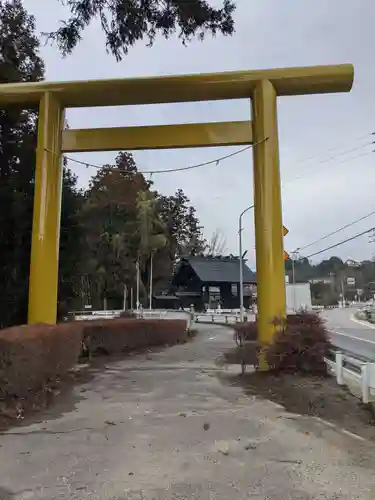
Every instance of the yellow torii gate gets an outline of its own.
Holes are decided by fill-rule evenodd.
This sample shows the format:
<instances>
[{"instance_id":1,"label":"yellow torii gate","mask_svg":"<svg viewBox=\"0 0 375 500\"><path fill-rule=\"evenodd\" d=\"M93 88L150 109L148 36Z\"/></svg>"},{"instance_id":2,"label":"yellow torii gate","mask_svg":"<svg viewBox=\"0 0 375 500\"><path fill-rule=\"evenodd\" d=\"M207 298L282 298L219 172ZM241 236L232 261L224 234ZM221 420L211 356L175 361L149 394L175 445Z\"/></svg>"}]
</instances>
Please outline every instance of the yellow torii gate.
<instances>
[{"instance_id":1,"label":"yellow torii gate","mask_svg":"<svg viewBox=\"0 0 375 500\"><path fill-rule=\"evenodd\" d=\"M62 177L61 153L68 152L182 148L253 144L257 275L258 289L259 337L261 343L270 343L274 333L273 321L277 317L285 317L286 311L279 159L277 116L277 96L341 92L348 92L352 87L354 72L352 65L338 65L175 76L52 83L48 82L0 84L0 107L6 107L13 104L22 105L26 108L39 107L38 135L29 293L28 323L55 323L57 310L58 268ZM97 129L64 129L64 109L72 107L116 106L235 99L247 98L252 101L252 121Z\"/></svg>"}]
</instances>

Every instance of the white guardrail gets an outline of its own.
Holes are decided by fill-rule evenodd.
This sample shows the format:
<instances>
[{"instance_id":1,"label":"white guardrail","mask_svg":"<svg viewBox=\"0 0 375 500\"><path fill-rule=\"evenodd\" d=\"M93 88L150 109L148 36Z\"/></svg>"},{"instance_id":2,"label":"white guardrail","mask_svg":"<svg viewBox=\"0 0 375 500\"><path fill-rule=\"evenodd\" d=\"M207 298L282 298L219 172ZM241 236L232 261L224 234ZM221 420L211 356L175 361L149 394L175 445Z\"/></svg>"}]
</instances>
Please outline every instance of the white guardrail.
<instances>
[{"instance_id":1,"label":"white guardrail","mask_svg":"<svg viewBox=\"0 0 375 500\"><path fill-rule=\"evenodd\" d=\"M239 313L233 313L217 312L213 313L208 312L204 313L194 313L194 321L197 323L204 323L225 324L233 324L238 323L241 321ZM255 315L251 313L246 313L245 315L247 321L255 321Z\"/></svg>"},{"instance_id":2,"label":"white guardrail","mask_svg":"<svg viewBox=\"0 0 375 500\"><path fill-rule=\"evenodd\" d=\"M146 319L173 319L174 317L186 314L187 318L188 328L190 328L196 323L233 324L240 322L240 314L239 310L225 310L221 309L217 310L208 310L204 313L197 313L186 310L144 310L133 311L137 316ZM122 310L103 310L99 311L87 310L85 311L77 311L70 313L76 321L80 321L106 319L112 319L120 317ZM247 311L244 313L248 321L255 321L255 315Z\"/></svg>"},{"instance_id":3,"label":"white guardrail","mask_svg":"<svg viewBox=\"0 0 375 500\"><path fill-rule=\"evenodd\" d=\"M343 353L339 351L334 352L335 362L327 358L325 360L329 369L336 377L338 385L347 386L351 393L362 400L362 402L366 404L375 401L375 363L371 362L366 362L359 359Z\"/></svg>"},{"instance_id":4,"label":"white guardrail","mask_svg":"<svg viewBox=\"0 0 375 500\"><path fill-rule=\"evenodd\" d=\"M190 312L175 310L171 311L165 310L144 310L134 311L132 312L139 318L146 319L163 319L167 320L180 319L185 319L188 331L194 326L194 315ZM77 311L69 313L74 317L74 321L96 320L103 319L112 319L119 318L123 310L109 310L105 311Z\"/></svg>"},{"instance_id":5,"label":"white guardrail","mask_svg":"<svg viewBox=\"0 0 375 500\"><path fill-rule=\"evenodd\" d=\"M89 311L76 311L71 313L77 321L87 320L110 319L118 318L124 310L107 310L93 311L87 310ZM133 311L136 315L144 317L145 319L150 318L156 318L161 319L167 316L167 310L144 310L142 311Z\"/></svg>"},{"instance_id":6,"label":"white guardrail","mask_svg":"<svg viewBox=\"0 0 375 500\"><path fill-rule=\"evenodd\" d=\"M193 312L188 309L182 310L153 310L143 309L138 311L134 310L133 313L141 317L148 318L162 318L168 315L177 315L182 313L194 314L195 320L199 322L235 323L240 321L240 314L239 310L219 309L209 309L203 313L197 313ZM86 310L84 311L75 311L70 313L77 320L92 320L105 318L110 319L119 317L124 310ZM254 320L256 316L246 310L245 315L249 321Z\"/></svg>"},{"instance_id":7,"label":"white guardrail","mask_svg":"<svg viewBox=\"0 0 375 500\"><path fill-rule=\"evenodd\" d=\"M74 318L74 319L78 321L87 320L93 320L106 318L107 319L112 319L120 316L122 310L108 310L94 311L88 310L86 311L75 311L70 313Z\"/></svg>"}]
</instances>

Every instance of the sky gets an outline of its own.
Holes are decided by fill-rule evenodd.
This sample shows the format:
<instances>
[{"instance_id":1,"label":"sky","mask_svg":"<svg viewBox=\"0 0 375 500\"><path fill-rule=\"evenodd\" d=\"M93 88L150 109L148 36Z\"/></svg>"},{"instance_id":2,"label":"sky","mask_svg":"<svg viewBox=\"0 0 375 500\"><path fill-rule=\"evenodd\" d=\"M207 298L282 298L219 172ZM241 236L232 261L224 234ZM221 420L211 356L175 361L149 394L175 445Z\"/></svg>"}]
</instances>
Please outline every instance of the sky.
<instances>
[{"instance_id":1,"label":"sky","mask_svg":"<svg viewBox=\"0 0 375 500\"><path fill-rule=\"evenodd\" d=\"M151 49L140 41L120 63L107 52L99 24L94 22L85 32L83 40L72 55L62 59L56 47L42 45L41 52L46 64L46 79L51 81L96 79L230 71L329 64L352 63L356 69L353 90L349 93L278 98L278 105L283 221L289 232L284 241L285 250L292 252L375 210L374 188L375 184L375 134L375 71L374 58L375 36L375 1L370 0L238 0L235 18L236 33L231 37L207 38L203 43L195 41L184 48L176 37L166 41L159 37ZM220 163L186 172L154 175L152 179L160 192L169 195L181 187L194 205L208 239L217 229L226 237L226 252L238 255L238 215L253 202L252 151L246 151ZM249 100L228 101L161 105L79 109L68 110L67 117L70 128L81 128L242 120L251 119ZM200 148L196 149L134 152L139 171L184 167L211 160L227 155L239 148ZM59 0L24 0L25 7L35 16L38 32L52 31L68 14ZM367 235L311 258L316 262L334 255L355 260L370 259L375 253L375 245ZM375 215L301 251L301 255L309 255L375 226ZM250 210L244 217L243 245L251 266L255 263L254 215ZM98 165L113 162L117 152L74 154L76 159ZM85 187L96 170L71 162L70 167L78 175L80 185ZM220 5L220 0L212 0L213 4Z\"/></svg>"}]
</instances>

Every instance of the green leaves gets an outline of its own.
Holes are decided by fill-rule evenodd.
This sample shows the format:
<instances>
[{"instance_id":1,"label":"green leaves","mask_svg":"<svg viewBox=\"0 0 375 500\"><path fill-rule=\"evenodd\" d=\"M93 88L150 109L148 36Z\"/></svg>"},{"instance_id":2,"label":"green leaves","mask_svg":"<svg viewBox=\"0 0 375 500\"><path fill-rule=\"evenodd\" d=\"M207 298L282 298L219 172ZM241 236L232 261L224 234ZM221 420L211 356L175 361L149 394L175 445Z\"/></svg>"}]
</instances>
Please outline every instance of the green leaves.
<instances>
[{"instance_id":1,"label":"green leaves","mask_svg":"<svg viewBox=\"0 0 375 500\"><path fill-rule=\"evenodd\" d=\"M36 113L14 107L7 110L0 110L0 295L2 299L0 303L0 328L16 323L20 324L26 320L27 313L28 279L31 239L36 138ZM0 2L0 82L5 83L25 81L38 81L43 79L43 62L39 55L39 41L35 34L34 18L28 15L20 0Z\"/></svg>"},{"instance_id":2,"label":"green leaves","mask_svg":"<svg viewBox=\"0 0 375 500\"><path fill-rule=\"evenodd\" d=\"M113 298L114 302L109 302L109 307L121 307L124 284L134 287L136 274L135 263L140 257L143 283L149 283L150 256L153 255L153 283L163 288L170 278L174 261L184 248L194 252L202 240L199 223L194 210L181 189L172 197L164 197L151 190L152 184L139 173L131 153L123 152L117 156L114 165L105 165L92 177L89 187L84 191L78 188L76 176L64 164L59 267L59 291L60 311L77 309L88 303L95 307L102 307L104 298ZM37 113L16 108L0 111L0 294L3 299L0 305L0 326L24 323L27 316L29 267L33 206ZM36 36L34 19L23 8L21 0L9 0L0 4L0 82L29 81L43 80L44 64L38 53L39 42ZM72 11L72 20L68 22L66 34L75 25L76 35L97 15L101 3L107 16L121 14L113 26L108 22L107 30L113 30L127 19L129 30L134 33L134 18L146 16L146 24L138 27L145 35L166 6L161 2L143 1L146 11L135 12L133 7L141 2L132 1L70 0L68 4ZM211 18L213 24L206 29L213 31L219 26L221 10L210 9L208 3L196 0L188 7L185 1L169 2L172 18L165 17L155 24L155 30L173 30L180 21L186 28L205 27ZM80 21L74 25L74 16Z\"/></svg>"},{"instance_id":3,"label":"green leaves","mask_svg":"<svg viewBox=\"0 0 375 500\"><path fill-rule=\"evenodd\" d=\"M194 207L190 205L190 200L187 198L182 189L178 189L174 195L170 196L159 196L160 215L167 232L169 241L169 247L171 254L171 258L175 260L185 255L196 255L202 252L205 248L206 244L204 240L198 218L196 216L196 212Z\"/></svg>"},{"instance_id":4,"label":"green leaves","mask_svg":"<svg viewBox=\"0 0 375 500\"><path fill-rule=\"evenodd\" d=\"M139 225L140 249L139 247L141 260L148 258L150 254L166 246L168 241L166 234L166 229L161 220L158 204L155 194L148 191L140 191L138 194L136 203L137 211L137 218Z\"/></svg>"},{"instance_id":5,"label":"green leaves","mask_svg":"<svg viewBox=\"0 0 375 500\"><path fill-rule=\"evenodd\" d=\"M160 34L167 39L173 34L177 33L179 38L184 45L196 37L202 41L207 33L214 36L218 33L231 36L234 32L233 14L235 10L235 3L231 0L223 0L221 8L214 8L208 0L170 0L166 1L150 0L67 0L66 4L71 13L70 18L62 22L60 28L56 31L44 34L48 40L55 42L64 56L71 54L81 40L85 29L95 20L99 20L105 36L107 51L112 53L119 62L137 42L146 39L148 46L152 45L157 35Z\"/></svg>"}]
</instances>

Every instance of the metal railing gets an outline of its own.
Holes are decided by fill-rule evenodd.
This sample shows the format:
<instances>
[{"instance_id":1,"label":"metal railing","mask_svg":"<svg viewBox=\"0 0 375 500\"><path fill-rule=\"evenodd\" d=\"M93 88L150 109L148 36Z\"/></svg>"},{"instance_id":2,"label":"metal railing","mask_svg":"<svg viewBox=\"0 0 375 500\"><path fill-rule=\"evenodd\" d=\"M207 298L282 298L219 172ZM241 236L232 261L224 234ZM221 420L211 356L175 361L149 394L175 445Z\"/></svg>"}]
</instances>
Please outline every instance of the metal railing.
<instances>
[{"instance_id":1,"label":"metal railing","mask_svg":"<svg viewBox=\"0 0 375 500\"><path fill-rule=\"evenodd\" d=\"M340 351L333 352L333 360L326 358L325 360L329 369L336 377L338 385L342 386L346 385L352 394L360 398L365 404L375 401L375 363L364 361L351 355L346 354Z\"/></svg>"},{"instance_id":2,"label":"metal railing","mask_svg":"<svg viewBox=\"0 0 375 500\"><path fill-rule=\"evenodd\" d=\"M215 314L205 313L199 314L195 313L194 316L194 321L197 323L201 323L232 324L240 322L240 316L231 314Z\"/></svg>"},{"instance_id":3,"label":"metal railing","mask_svg":"<svg viewBox=\"0 0 375 500\"><path fill-rule=\"evenodd\" d=\"M181 319L181 314L183 315L183 319L186 319L187 325L187 329L191 329L194 324L194 316L191 312L174 310L169 311L167 310L147 310L141 309L137 311L133 309L132 313L139 319L158 319L171 320L176 318ZM76 321L95 320L106 319L112 319L119 318L123 310L114 310L98 311L89 310L85 311L76 311L69 313Z\"/></svg>"},{"instance_id":4,"label":"metal railing","mask_svg":"<svg viewBox=\"0 0 375 500\"><path fill-rule=\"evenodd\" d=\"M86 310L84 311L74 311L69 313L75 320L79 321L86 320L107 319L111 319L115 318L120 317L120 314L124 311L120 310Z\"/></svg>"},{"instance_id":5,"label":"metal railing","mask_svg":"<svg viewBox=\"0 0 375 500\"><path fill-rule=\"evenodd\" d=\"M194 321L197 323L205 323L224 324L228 324L228 325L242 322L241 321L241 317L240 312L231 313L219 312L212 313L207 311L206 313L194 313ZM255 321L255 315L249 312L244 314L245 318L245 321L251 322Z\"/></svg>"}]
</instances>

